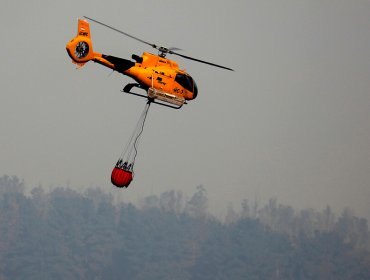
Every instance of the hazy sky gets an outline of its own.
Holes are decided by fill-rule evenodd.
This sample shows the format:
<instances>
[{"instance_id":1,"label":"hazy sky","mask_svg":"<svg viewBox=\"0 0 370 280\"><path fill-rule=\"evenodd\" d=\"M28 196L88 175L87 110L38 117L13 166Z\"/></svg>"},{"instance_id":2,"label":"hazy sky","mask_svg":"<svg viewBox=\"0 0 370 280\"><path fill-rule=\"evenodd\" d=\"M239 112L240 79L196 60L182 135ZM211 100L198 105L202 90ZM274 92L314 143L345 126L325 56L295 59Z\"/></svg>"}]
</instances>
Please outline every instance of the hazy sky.
<instances>
[{"instance_id":1,"label":"hazy sky","mask_svg":"<svg viewBox=\"0 0 370 280\"><path fill-rule=\"evenodd\" d=\"M181 190L186 194L193 193L197 185L202 184L207 189L211 208L221 213L231 201L237 209L242 198L264 201L275 196L279 202L301 208L313 207L320 209L329 204L337 211L349 205L360 216L370 216L370 1L342 1L338 0L306 1L255 1L175 0L137 1L20 1L2 0L0 12L1 51L0 76L1 82L0 105L0 175L18 175L30 186L47 186L69 185L73 187L101 186L126 199L136 202L139 197L172 189ZM77 18L84 15L97 19L150 42L182 48L185 54L234 68L235 73L174 57L196 80L199 88L199 97L178 111L156 106L151 106L136 163L136 177L128 190L117 190L110 184L110 172L131 134L145 103L142 99L120 93L124 85L132 80L92 62L76 71L65 50L65 44L76 34ZM126 58L152 49L96 24L90 23L95 51Z\"/></svg>"}]
</instances>

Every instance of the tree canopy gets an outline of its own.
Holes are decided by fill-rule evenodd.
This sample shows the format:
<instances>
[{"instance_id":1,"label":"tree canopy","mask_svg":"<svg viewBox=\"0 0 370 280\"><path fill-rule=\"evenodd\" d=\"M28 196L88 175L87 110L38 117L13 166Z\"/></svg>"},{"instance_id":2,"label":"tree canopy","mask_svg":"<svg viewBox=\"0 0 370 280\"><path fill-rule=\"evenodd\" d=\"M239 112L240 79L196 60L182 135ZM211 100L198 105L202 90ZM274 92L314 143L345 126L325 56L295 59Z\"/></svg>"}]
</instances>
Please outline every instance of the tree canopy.
<instances>
[{"instance_id":1,"label":"tree canopy","mask_svg":"<svg viewBox=\"0 0 370 280\"><path fill-rule=\"evenodd\" d=\"M3 176L0 180L0 279L182 279L357 279L370 279L369 231L366 219L356 217L346 208L337 218L329 206L321 211L310 209L296 211L292 207L279 204L274 198L260 208L244 199L239 213L230 205L224 222L215 218L207 210L208 203L206 189L200 185L191 197L187 198L179 192L171 191L145 198L137 206L130 203L114 203L113 197L96 187L81 193L69 188L59 187L47 192L41 187L33 188L29 194L24 192L24 182L15 177Z\"/></svg>"}]
</instances>

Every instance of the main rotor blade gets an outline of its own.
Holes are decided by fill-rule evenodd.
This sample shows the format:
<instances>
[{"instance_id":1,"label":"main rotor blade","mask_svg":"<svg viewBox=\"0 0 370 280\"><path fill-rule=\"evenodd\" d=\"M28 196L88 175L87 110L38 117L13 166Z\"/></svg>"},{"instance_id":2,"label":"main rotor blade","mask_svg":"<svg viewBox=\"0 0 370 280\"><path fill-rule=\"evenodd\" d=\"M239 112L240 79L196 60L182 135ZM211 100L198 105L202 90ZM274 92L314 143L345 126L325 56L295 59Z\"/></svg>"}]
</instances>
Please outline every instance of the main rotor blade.
<instances>
[{"instance_id":1,"label":"main rotor blade","mask_svg":"<svg viewBox=\"0 0 370 280\"><path fill-rule=\"evenodd\" d=\"M175 47L169 47L168 50L171 51L182 51L182 49Z\"/></svg>"},{"instance_id":2,"label":"main rotor blade","mask_svg":"<svg viewBox=\"0 0 370 280\"><path fill-rule=\"evenodd\" d=\"M175 47L171 48L160 47L154 44L148 42L117 29L113 27L103 23L99 21L86 16L83 17L98 24L99 24L117 32L129 37L140 42L148 45L156 49L165 54L167 53L174 54L187 59L195 61L213 66L232 71L234 71L233 69L223 66L209 62L191 57L190 57L173 51L176 50L182 50L180 49Z\"/></svg>"},{"instance_id":3,"label":"main rotor blade","mask_svg":"<svg viewBox=\"0 0 370 280\"><path fill-rule=\"evenodd\" d=\"M184 55L182 55L182 54L171 51L170 50L170 54L174 54L184 58L188 59L202 63L217 67L228 70L233 71L234 71L233 69L223 66L209 62L198 59Z\"/></svg>"},{"instance_id":4,"label":"main rotor blade","mask_svg":"<svg viewBox=\"0 0 370 280\"><path fill-rule=\"evenodd\" d=\"M88 17L86 16L83 17L89 20L104 26L117 32L127 36L138 41L148 45L154 48L156 48L158 47L154 44L148 42L124 32L113 27L96 20Z\"/></svg>"}]
</instances>

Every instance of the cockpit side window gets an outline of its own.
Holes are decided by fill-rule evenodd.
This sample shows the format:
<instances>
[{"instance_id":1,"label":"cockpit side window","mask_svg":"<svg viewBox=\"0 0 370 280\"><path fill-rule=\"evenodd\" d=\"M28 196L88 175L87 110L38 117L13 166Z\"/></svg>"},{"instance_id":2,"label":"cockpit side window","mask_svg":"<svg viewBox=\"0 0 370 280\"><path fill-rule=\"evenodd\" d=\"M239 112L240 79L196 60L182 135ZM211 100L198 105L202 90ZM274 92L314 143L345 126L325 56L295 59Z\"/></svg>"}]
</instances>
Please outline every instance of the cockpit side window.
<instances>
[{"instance_id":1,"label":"cockpit side window","mask_svg":"<svg viewBox=\"0 0 370 280\"><path fill-rule=\"evenodd\" d=\"M185 88L185 89L190 91L193 92L194 90L194 84L193 80L190 76L178 73L175 78L175 81Z\"/></svg>"}]
</instances>

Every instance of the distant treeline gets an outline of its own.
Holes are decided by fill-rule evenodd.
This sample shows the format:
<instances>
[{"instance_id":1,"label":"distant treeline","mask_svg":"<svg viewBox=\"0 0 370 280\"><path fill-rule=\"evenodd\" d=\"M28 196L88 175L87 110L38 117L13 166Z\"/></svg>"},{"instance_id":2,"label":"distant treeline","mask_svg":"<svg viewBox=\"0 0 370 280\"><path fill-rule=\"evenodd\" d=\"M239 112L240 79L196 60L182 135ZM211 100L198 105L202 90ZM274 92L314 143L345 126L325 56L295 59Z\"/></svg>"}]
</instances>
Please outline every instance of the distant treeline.
<instances>
[{"instance_id":1,"label":"distant treeline","mask_svg":"<svg viewBox=\"0 0 370 280\"><path fill-rule=\"evenodd\" d=\"M26 279L30 280L55 279L146 279L213 279L370 279L370 268L369 233L367 220L355 216L346 208L337 218L329 207L321 211L310 209L296 212L292 207L278 204L274 198L265 205L259 205L255 202L243 201L240 213L229 207L225 222L215 218L207 210L208 203L206 190L200 185L190 198L186 198L179 192L171 191L145 198L137 205L121 202L116 204L113 197L98 188L92 188L81 193L69 188L59 187L47 192L40 186L25 194L24 183L16 177L2 176L0 180L0 280Z\"/></svg>"}]
</instances>

